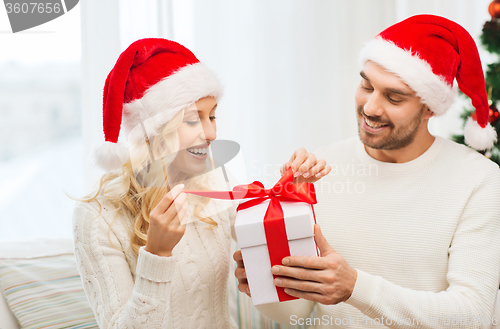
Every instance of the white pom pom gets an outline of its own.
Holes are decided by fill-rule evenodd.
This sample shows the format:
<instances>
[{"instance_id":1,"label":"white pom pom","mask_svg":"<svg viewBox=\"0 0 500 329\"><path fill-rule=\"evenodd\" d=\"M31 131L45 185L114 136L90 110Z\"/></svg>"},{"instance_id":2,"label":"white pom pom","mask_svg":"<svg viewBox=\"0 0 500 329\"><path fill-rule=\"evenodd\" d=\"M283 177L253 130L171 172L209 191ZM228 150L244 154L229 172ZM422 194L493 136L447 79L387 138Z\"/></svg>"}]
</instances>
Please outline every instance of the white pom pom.
<instances>
[{"instance_id":1,"label":"white pom pom","mask_svg":"<svg viewBox=\"0 0 500 329\"><path fill-rule=\"evenodd\" d=\"M486 127L482 128L476 121L469 117L466 123L464 130L464 135L466 144L477 150L487 150L493 148L494 144L497 140L497 135L495 129L488 123Z\"/></svg>"},{"instance_id":2,"label":"white pom pom","mask_svg":"<svg viewBox=\"0 0 500 329\"><path fill-rule=\"evenodd\" d=\"M124 145L120 143L105 142L98 146L94 151L94 159L96 164L101 168L107 172L119 169L127 162L129 158L129 154L128 150Z\"/></svg>"}]
</instances>

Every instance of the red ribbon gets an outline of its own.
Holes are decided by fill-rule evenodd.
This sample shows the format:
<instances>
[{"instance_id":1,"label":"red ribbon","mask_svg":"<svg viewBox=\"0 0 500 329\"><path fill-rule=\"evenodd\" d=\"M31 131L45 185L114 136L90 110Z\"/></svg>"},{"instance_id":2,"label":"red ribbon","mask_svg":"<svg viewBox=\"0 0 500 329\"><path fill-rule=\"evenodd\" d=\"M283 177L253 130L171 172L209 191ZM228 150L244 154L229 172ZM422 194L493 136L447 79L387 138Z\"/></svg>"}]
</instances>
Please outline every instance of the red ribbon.
<instances>
[{"instance_id":1,"label":"red ribbon","mask_svg":"<svg viewBox=\"0 0 500 329\"><path fill-rule=\"evenodd\" d=\"M290 256L290 253L283 212L280 201L287 201L304 202L312 205L317 203L314 187L313 183L303 183L293 184L293 172L290 168L281 179L270 189L265 189L262 183L257 181L247 185L239 185L234 187L232 191L217 191L187 190L183 192L197 195L220 199L225 199L229 200L253 198L253 199L240 204L237 209L238 211L252 207L270 199L270 202L263 221L271 265L281 265L284 257ZM279 300L282 301L291 300L296 298L285 293L283 287L276 287ZM314 211L312 209L315 222L316 222Z\"/></svg>"}]
</instances>

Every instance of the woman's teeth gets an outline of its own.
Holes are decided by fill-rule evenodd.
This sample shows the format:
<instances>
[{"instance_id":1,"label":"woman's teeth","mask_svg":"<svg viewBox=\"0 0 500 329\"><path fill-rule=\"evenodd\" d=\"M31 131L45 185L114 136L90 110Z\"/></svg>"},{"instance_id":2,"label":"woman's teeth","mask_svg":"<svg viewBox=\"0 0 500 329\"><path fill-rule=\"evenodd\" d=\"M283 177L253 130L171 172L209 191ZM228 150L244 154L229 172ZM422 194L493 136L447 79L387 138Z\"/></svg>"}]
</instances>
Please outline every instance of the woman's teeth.
<instances>
[{"instance_id":1,"label":"woman's teeth","mask_svg":"<svg viewBox=\"0 0 500 329\"><path fill-rule=\"evenodd\" d=\"M187 151L196 155L205 155L207 152L207 148L188 148Z\"/></svg>"},{"instance_id":2,"label":"woman's teeth","mask_svg":"<svg viewBox=\"0 0 500 329\"><path fill-rule=\"evenodd\" d=\"M373 128L377 129L375 128L380 128L384 126L387 126L385 125L386 124L382 125L372 122L366 118L365 117L365 121L369 127Z\"/></svg>"}]
</instances>

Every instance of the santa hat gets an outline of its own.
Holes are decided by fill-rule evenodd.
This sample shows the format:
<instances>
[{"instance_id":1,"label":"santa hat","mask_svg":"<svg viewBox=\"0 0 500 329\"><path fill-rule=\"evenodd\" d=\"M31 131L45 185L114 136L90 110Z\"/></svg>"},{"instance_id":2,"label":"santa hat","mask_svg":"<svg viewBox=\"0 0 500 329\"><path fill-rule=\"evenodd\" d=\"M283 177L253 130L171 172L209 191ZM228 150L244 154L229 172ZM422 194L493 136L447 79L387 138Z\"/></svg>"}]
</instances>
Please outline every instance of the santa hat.
<instances>
[{"instance_id":1,"label":"santa hat","mask_svg":"<svg viewBox=\"0 0 500 329\"><path fill-rule=\"evenodd\" d=\"M476 110L476 120L469 118L466 124L464 133L466 143L475 149L484 150L492 148L497 138L494 128L488 123L489 107L483 72L476 44L468 32L458 24L442 17L431 15L416 15L389 27L367 43L360 53L360 60L362 65L369 60L374 62L400 77L421 99L424 104L437 115L444 114L455 100L456 91L453 87L453 81L456 80L461 91L472 99L472 104Z\"/></svg>"},{"instance_id":2,"label":"santa hat","mask_svg":"<svg viewBox=\"0 0 500 329\"><path fill-rule=\"evenodd\" d=\"M94 155L97 165L103 169L109 171L121 168L129 159L129 153L126 146L118 142L122 122L128 131L139 125L146 130L148 139L155 136L161 127L174 117L177 113L203 97L212 96L217 100L222 96L222 85L214 73L200 62L191 51L179 44L169 40L157 38L148 38L139 40L133 43L121 54L106 80L103 97L103 126L105 142L97 148Z\"/></svg>"}]
</instances>

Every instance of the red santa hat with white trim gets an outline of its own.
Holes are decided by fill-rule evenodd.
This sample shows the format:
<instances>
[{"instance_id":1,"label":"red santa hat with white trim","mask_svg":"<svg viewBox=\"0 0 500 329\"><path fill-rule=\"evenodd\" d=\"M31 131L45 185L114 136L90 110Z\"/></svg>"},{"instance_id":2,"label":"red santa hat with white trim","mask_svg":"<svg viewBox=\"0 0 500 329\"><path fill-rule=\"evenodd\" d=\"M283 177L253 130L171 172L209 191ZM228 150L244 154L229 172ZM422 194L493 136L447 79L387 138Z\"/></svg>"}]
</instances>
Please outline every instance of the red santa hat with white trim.
<instances>
[{"instance_id":1,"label":"red santa hat with white trim","mask_svg":"<svg viewBox=\"0 0 500 329\"><path fill-rule=\"evenodd\" d=\"M106 79L103 97L103 127L105 142L96 149L94 155L96 164L104 170L109 171L121 168L129 159L129 152L126 146L118 142L122 122L128 132L140 124L146 129L148 138L158 134L160 128L170 120L181 110L200 99L211 95L218 101L222 95L222 86L214 72L199 62L193 53L183 46L173 41L159 38L145 38L132 43L119 57L116 63Z\"/></svg>"},{"instance_id":2,"label":"red santa hat with white trim","mask_svg":"<svg viewBox=\"0 0 500 329\"><path fill-rule=\"evenodd\" d=\"M476 110L476 120L469 118L466 123L464 131L465 140L468 145L478 150L484 150L492 148L497 138L494 128L488 123L489 107L485 84L484 76L476 44L468 32L458 24L443 17L431 15L416 15L391 26L379 34L365 45L360 54L360 61L362 65L369 60L374 62L400 77L421 99L437 116L445 113L455 100L456 90L453 85L455 78L461 91L472 99L472 104Z\"/></svg>"}]
</instances>

